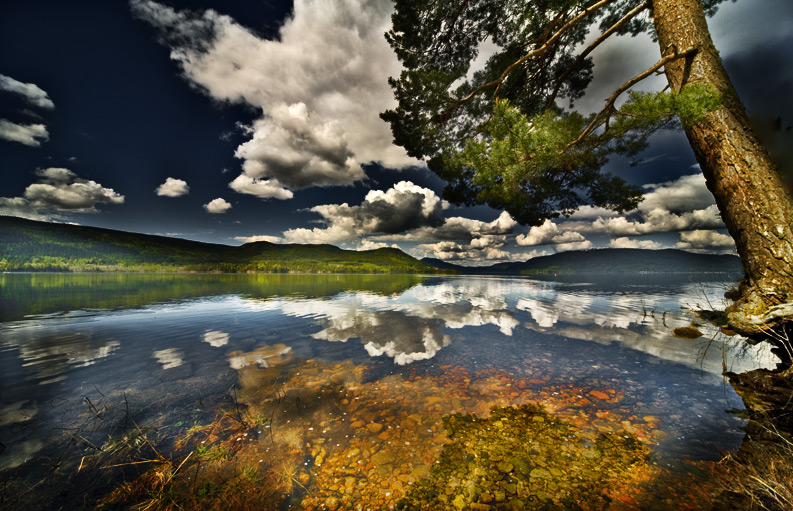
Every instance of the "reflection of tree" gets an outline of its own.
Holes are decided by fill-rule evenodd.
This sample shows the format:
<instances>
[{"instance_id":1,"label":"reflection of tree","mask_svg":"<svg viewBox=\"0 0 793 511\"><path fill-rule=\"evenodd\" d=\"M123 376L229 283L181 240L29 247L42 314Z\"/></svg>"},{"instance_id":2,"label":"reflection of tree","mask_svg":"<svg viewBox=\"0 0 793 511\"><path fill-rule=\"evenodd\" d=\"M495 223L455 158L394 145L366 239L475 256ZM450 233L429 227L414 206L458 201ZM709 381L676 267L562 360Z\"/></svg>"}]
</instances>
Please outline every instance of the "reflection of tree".
<instances>
[{"instance_id":1,"label":"reflection of tree","mask_svg":"<svg viewBox=\"0 0 793 511\"><path fill-rule=\"evenodd\" d=\"M264 274L242 275L228 274L216 275L172 274L0 274L0 321L17 320L27 315L86 309L133 308L160 302L226 294L240 294L256 299L267 300L278 297L329 297L348 291L366 291L387 296L405 291L426 278L414 275L294 275Z\"/></svg>"}]
</instances>

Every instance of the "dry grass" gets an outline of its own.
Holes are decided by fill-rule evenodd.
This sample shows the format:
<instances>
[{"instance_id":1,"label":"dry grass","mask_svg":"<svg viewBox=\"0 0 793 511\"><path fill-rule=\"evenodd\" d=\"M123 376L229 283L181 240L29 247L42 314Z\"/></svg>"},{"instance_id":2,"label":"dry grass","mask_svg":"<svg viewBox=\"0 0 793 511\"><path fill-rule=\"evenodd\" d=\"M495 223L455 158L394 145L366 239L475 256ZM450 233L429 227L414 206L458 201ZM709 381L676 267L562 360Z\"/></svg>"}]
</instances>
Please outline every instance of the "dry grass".
<instances>
[{"instance_id":1,"label":"dry grass","mask_svg":"<svg viewBox=\"0 0 793 511\"><path fill-rule=\"evenodd\" d=\"M793 511L793 444L789 438L776 431L769 431L769 441L751 441L749 448L746 444L737 455L728 455L721 462L720 479L729 497L733 504L741 503L739 509L778 511Z\"/></svg>"}]
</instances>

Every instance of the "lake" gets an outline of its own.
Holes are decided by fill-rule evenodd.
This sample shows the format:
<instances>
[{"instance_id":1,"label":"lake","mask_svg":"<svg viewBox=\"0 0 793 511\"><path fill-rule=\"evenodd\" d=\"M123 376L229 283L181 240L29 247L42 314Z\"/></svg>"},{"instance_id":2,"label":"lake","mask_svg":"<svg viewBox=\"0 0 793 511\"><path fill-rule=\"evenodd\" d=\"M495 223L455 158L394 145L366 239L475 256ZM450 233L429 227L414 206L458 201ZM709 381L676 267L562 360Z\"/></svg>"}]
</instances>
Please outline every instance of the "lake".
<instances>
[{"instance_id":1,"label":"lake","mask_svg":"<svg viewBox=\"0 0 793 511\"><path fill-rule=\"evenodd\" d=\"M524 278L348 275L1 274L0 279L0 467L3 503L35 509L233 509L708 509L715 494L719 458L740 446L743 438L742 400L721 376L725 369L738 372L775 365L773 355L696 318L692 311L723 308L723 293L734 282L694 282L689 276L581 277L582 282L539 281ZM673 336L672 329L693 324L704 334L696 339Z\"/></svg>"}]
</instances>

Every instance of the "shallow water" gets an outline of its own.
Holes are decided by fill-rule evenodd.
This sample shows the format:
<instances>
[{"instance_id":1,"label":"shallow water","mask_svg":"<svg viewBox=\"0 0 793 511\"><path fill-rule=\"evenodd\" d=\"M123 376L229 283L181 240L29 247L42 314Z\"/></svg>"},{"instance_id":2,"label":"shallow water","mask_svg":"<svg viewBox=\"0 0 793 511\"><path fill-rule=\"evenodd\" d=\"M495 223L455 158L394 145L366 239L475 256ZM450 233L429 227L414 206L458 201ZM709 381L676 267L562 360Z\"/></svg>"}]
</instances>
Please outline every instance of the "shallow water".
<instances>
[{"instance_id":1,"label":"shallow water","mask_svg":"<svg viewBox=\"0 0 793 511\"><path fill-rule=\"evenodd\" d=\"M719 308L727 283L645 280L567 283L505 278L388 276L224 275L0 275L0 443L0 470L6 483L3 499L41 507L94 507L98 502L166 508L172 500L184 507L407 509L447 509L643 508L652 509L707 508L715 491L713 464L742 442L741 400L720 375L725 368L738 372L773 365L772 355L699 323L703 336L696 340L673 337L671 329L697 321L689 310ZM121 484L144 480L155 456L142 454L143 446L172 461L162 492L119 490Z\"/></svg>"}]
</instances>

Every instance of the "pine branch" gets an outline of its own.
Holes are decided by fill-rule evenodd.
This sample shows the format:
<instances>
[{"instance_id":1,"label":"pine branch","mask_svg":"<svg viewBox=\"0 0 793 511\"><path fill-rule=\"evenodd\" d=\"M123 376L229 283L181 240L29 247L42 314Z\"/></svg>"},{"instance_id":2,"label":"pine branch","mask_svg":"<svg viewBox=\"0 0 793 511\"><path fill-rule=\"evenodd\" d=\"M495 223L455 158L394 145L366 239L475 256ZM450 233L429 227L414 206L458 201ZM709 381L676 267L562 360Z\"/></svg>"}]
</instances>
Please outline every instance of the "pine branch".
<instances>
[{"instance_id":1,"label":"pine branch","mask_svg":"<svg viewBox=\"0 0 793 511\"><path fill-rule=\"evenodd\" d=\"M589 45L565 71L557 81L552 92L545 105L546 110L552 106L564 81L585 58L596 48L616 31L641 12L651 6L650 0L647 0L635 8L601 34L598 38Z\"/></svg>"},{"instance_id":2,"label":"pine branch","mask_svg":"<svg viewBox=\"0 0 793 511\"><path fill-rule=\"evenodd\" d=\"M438 117L444 119L449 117L451 112L459 106L483 91L496 86L493 96L497 96L500 87L503 82L515 69L528 60L532 58L545 53L570 29L583 19L594 12L617 0L601 0L595 4L586 8L566 23L558 30L540 47L530 51L510 65L498 78L482 85L477 88L464 98L459 99L448 109L447 113Z\"/></svg>"},{"instance_id":3,"label":"pine branch","mask_svg":"<svg viewBox=\"0 0 793 511\"><path fill-rule=\"evenodd\" d=\"M675 47L674 52L664 57L652 66L643 72L631 78L614 91L611 96L607 99L606 104L595 116L589 124L578 137L567 145L568 149L582 142L604 119L608 119L611 113L615 110L614 105L617 99L621 94L652 74L665 65L670 62L678 59L691 56L697 52L698 48L691 47L679 53Z\"/></svg>"},{"instance_id":4,"label":"pine branch","mask_svg":"<svg viewBox=\"0 0 793 511\"><path fill-rule=\"evenodd\" d=\"M566 32L580 21L592 13L616 0L601 0L595 4L586 8L564 25L541 47L529 52L509 66L496 81L496 89L494 93L494 97L497 95L501 85L508 75L512 73L519 66L530 59L547 51Z\"/></svg>"}]
</instances>

